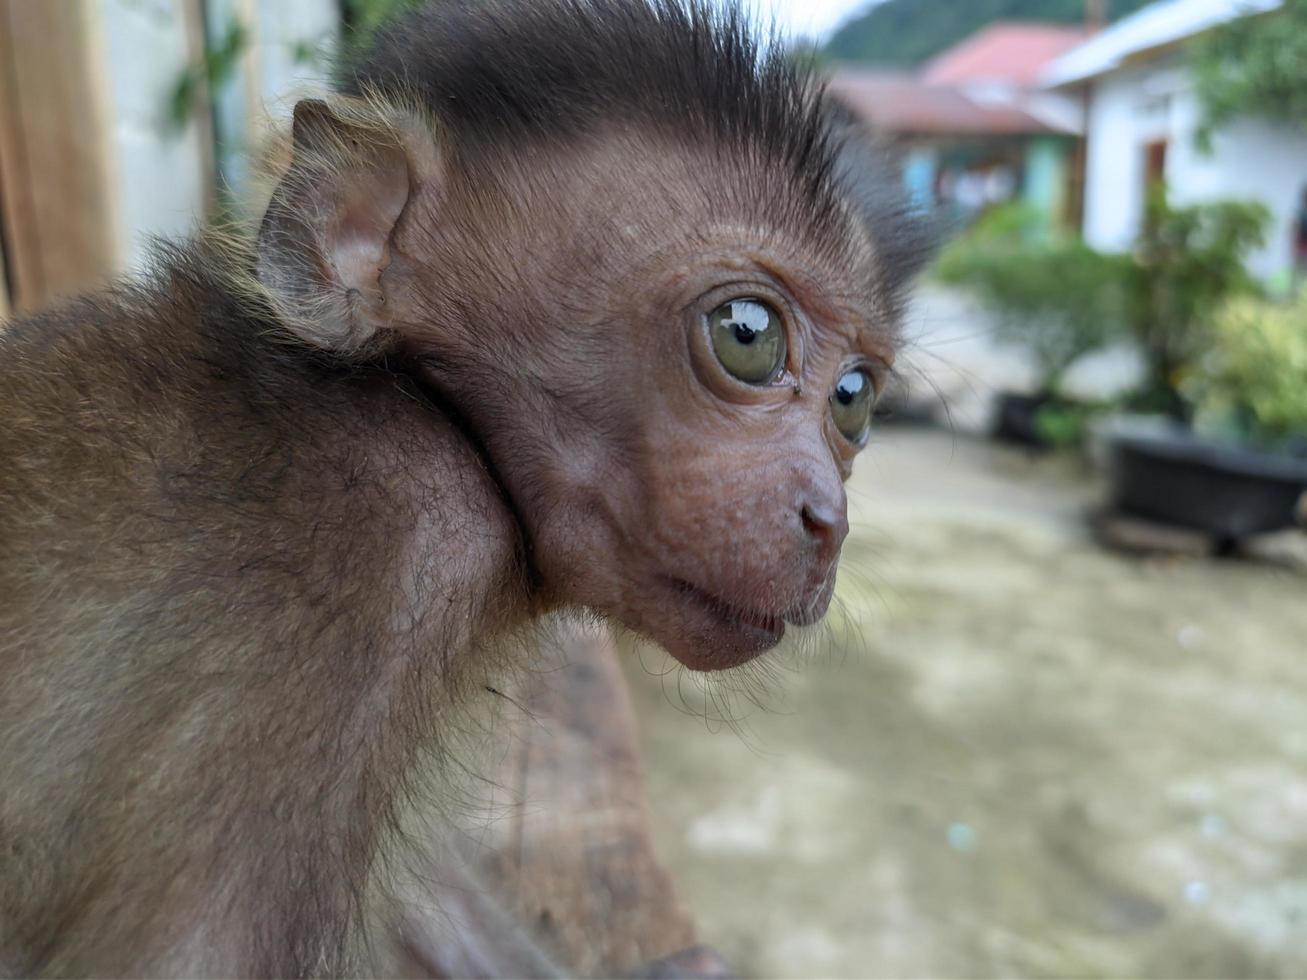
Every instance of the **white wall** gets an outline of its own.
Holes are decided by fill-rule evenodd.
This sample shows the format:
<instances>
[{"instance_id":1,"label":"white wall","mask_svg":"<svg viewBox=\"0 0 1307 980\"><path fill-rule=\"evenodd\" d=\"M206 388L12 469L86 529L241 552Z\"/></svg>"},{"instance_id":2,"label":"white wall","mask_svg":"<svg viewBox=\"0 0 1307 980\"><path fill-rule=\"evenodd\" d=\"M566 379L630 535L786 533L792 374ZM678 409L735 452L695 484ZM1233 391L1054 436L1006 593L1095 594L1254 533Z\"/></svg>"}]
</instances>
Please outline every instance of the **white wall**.
<instances>
[{"instance_id":1,"label":"white wall","mask_svg":"<svg viewBox=\"0 0 1307 980\"><path fill-rule=\"evenodd\" d=\"M287 116L298 98L321 91L327 81L328 61L334 52L335 42L340 27L338 0L299 0L291 4L284 0L257 0L256 58L258 69L260 95L274 114L283 113ZM296 49L301 46L312 48L316 56L313 60L296 59Z\"/></svg>"},{"instance_id":2,"label":"white wall","mask_svg":"<svg viewBox=\"0 0 1307 980\"><path fill-rule=\"evenodd\" d=\"M1138 72L1122 71L1105 77L1094 85L1090 93L1087 113L1084 236L1088 243L1099 250L1117 251L1129 247L1139 229L1143 206L1143 144L1152 138L1153 126L1142 126L1135 113L1140 94Z\"/></svg>"},{"instance_id":3,"label":"white wall","mask_svg":"<svg viewBox=\"0 0 1307 980\"><path fill-rule=\"evenodd\" d=\"M1093 83L1088 108L1084 235L1089 244L1108 251L1129 248L1139 231L1144 205L1145 146L1156 139L1168 139L1166 178L1174 203L1194 203L1219 199L1261 200L1273 213L1267 246L1249 257L1250 269L1268 282L1284 278L1292 265L1291 228L1303 190L1307 185L1307 133L1253 118L1238 121L1216 133L1211 154L1202 154L1193 141L1201 114L1189 76L1178 56L1109 73Z\"/></svg>"},{"instance_id":4,"label":"white wall","mask_svg":"<svg viewBox=\"0 0 1307 980\"><path fill-rule=\"evenodd\" d=\"M105 96L111 173L114 185L114 234L119 267L136 271L145 262L150 236L185 237L203 220L214 171L209 132L192 120L179 132L167 125L167 102L184 71L198 59L198 39L187 36L199 28L198 23L188 26L185 0L102 0L97 5L103 64L109 83ZM229 139L222 158L228 179L239 182L245 177L244 158L259 138L266 113L275 116L287 113L296 96L325 88L326 60L308 64L296 60L295 49L302 44L328 52L338 25L337 0L207 0L211 34L218 39L234 17L249 30L250 44L236 73L216 95L217 108Z\"/></svg>"},{"instance_id":5,"label":"white wall","mask_svg":"<svg viewBox=\"0 0 1307 980\"><path fill-rule=\"evenodd\" d=\"M340 25L338 0L206 0L205 8L209 31L215 37L223 36L233 21L239 21L248 31L249 46L236 73L216 95L215 104L220 139L219 167L223 181L240 188L248 178L250 157L265 135L267 122L288 119L296 101L308 95L320 94L328 85L329 67ZM305 52L312 52L307 60L299 56Z\"/></svg>"},{"instance_id":6,"label":"white wall","mask_svg":"<svg viewBox=\"0 0 1307 980\"><path fill-rule=\"evenodd\" d=\"M107 0L99 7L104 41L105 66L109 79L107 115L110 131L110 166L115 188L115 251L122 268L136 270L144 263L149 235L180 237L190 232L203 210L207 187L206 154L201 130L193 120L180 132L170 131L166 123L167 98L190 61L187 26L180 3L170 0Z\"/></svg>"},{"instance_id":7,"label":"white wall","mask_svg":"<svg viewBox=\"0 0 1307 980\"><path fill-rule=\"evenodd\" d=\"M1272 218L1266 246L1251 256L1248 264L1254 273L1266 281L1288 280L1293 262L1293 226L1307 181L1307 132L1249 117L1235 122L1215 135L1212 155L1206 157L1194 149L1191 140L1176 146L1167 168L1177 204L1222 198L1259 200L1271 210ZM1199 108L1191 98L1178 107L1181 125L1191 132L1197 124Z\"/></svg>"}]
</instances>

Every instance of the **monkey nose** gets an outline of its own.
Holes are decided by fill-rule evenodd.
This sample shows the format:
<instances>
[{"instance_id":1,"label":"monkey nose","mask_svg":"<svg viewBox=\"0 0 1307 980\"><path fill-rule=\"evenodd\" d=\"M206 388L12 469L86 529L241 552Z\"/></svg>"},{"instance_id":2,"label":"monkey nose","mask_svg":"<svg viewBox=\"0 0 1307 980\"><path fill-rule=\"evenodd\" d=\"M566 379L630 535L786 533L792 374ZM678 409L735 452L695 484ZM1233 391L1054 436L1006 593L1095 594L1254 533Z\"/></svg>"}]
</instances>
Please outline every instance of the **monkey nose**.
<instances>
[{"instance_id":1,"label":"monkey nose","mask_svg":"<svg viewBox=\"0 0 1307 980\"><path fill-rule=\"evenodd\" d=\"M809 500L802 504L800 510L803 527L809 538L817 544L823 561L830 561L837 555L849 529L846 510L841 501L839 505L832 502L824 502Z\"/></svg>"}]
</instances>

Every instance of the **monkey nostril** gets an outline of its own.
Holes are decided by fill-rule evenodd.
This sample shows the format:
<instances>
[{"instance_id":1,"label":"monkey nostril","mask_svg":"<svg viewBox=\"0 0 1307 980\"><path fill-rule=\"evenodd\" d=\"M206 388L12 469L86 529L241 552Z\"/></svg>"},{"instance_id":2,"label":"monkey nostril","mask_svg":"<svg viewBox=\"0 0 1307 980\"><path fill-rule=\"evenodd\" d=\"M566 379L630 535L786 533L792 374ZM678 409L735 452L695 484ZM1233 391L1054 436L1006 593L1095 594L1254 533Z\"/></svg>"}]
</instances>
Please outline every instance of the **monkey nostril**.
<instances>
[{"instance_id":1,"label":"monkey nostril","mask_svg":"<svg viewBox=\"0 0 1307 980\"><path fill-rule=\"evenodd\" d=\"M837 508L806 503L801 508L801 516L803 525L808 534L832 550L840 546L848 531L847 518L842 508Z\"/></svg>"}]
</instances>

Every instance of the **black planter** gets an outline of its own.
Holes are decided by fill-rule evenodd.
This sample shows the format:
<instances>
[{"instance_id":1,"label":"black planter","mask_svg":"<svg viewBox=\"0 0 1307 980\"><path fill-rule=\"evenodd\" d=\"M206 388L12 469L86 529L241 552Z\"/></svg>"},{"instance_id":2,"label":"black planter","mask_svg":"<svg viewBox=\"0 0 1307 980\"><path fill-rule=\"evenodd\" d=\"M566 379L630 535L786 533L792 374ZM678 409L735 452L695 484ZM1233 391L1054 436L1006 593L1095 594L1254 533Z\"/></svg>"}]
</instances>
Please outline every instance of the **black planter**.
<instances>
[{"instance_id":1,"label":"black planter","mask_svg":"<svg viewBox=\"0 0 1307 980\"><path fill-rule=\"evenodd\" d=\"M1270 452L1204 439L1183 428L1144 420L1119 422L1107 436L1110 449L1112 505L1118 511L1159 522L1203 531L1227 542L1295 526L1299 501L1307 490L1307 457Z\"/></svg>"},{"instance_id":2,"label":"black planter","mask_svg":"<svg viewBox=\"0 0 1307 980\"><path fill-rule=\"evenodd\" d=\"M993 437L1001 442L1041 449L1050 448L1050 443L1040 432L1037 425L1037 418L1041 409L1056 404L1055 399L1048 395L1028 395L1011 392L1001 392L997 400L993 429Z\"/></svg>"}]
</instances>

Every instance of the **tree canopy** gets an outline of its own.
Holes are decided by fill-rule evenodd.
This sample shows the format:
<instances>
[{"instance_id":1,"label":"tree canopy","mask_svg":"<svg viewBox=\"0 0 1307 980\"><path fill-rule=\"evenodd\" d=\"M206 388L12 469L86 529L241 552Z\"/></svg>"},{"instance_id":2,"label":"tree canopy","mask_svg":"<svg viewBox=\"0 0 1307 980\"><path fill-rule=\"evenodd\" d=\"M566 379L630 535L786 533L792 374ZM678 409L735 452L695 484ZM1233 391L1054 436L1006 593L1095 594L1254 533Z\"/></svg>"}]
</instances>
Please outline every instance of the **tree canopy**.
<instances>
[{"instance_id":1,"label":"tree canopy","mask_svg":"<svg viewBox=\"0 0 1307 980\"><path fill-rule=\"evenodd\" d=\"M1205 133L1238 115L1253 114L1307 127L1307 0L1285 0L1284 7L1272 13L1235 19L1208 33L1196 46L1194 62L1198 93L1205 111Z\"/></svg>"},{"instance_id":2,"label":"tree canopy","mask_svg":"<svg viewBox=\"0 0 1307 980\"><path fill-rule=\"evenodd\" d=\"M1083 23L1085 16L1085 0L886 0L846 24L833 35L825 49L831 59L897 66L910 66L925 61L995 20L1027 20L1071 24ZM1108 5L1114 18L1126 15L1145 5L1149 0L1110 0Z\"/></svg>"}]
</instances>

